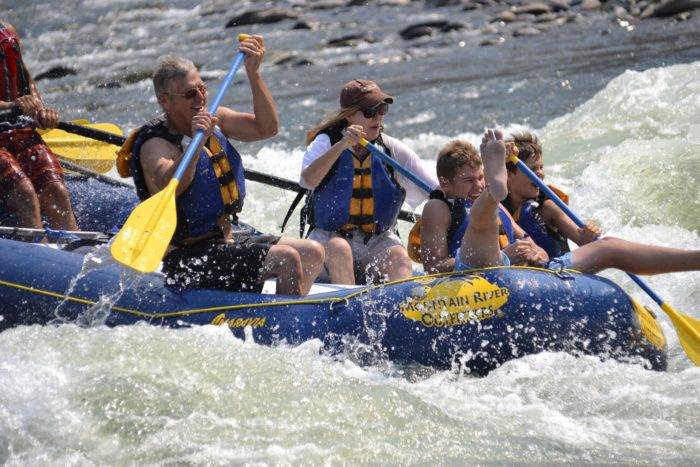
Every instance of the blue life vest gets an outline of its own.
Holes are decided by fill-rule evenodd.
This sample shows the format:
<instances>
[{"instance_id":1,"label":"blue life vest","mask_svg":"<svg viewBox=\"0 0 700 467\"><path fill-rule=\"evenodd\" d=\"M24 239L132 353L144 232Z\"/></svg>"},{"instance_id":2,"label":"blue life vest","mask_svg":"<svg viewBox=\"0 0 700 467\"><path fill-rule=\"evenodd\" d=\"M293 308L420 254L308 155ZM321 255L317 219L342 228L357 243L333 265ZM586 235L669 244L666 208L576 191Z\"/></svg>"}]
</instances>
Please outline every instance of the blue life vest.
<instances>
[{"instance_id":1,"label":"blue life vest","mask_svg":"<svg viewBox=\"0 0 700 467\"><path fill-rule=\"evenodd\" d=\"M450 257L455 257L460 246L469 222L469 211L473 202L460 198L456 199L451 202L444 198L444 193L440 190L434 190L430 195L430 199L439 199L445 202L450 209L451 217L451 223L447 233L448 252ZM510 218L505 211L503 207L499 206L499 244L503 247L515 241L512 223Z\"/></svg>"},{"instance_id":2,"label":"blue life vest","mask_svg":"<svg viewBox=\"0 0 700 467\"><path fill-rule=\"evenodd\" d=\"M222 214L236 215L241 210L245 194L245 178L241 157L222 132L217 127L204 147L218 146L221 150L215 153L202 149L196 163L195 173L191 184L176 198L177 216L177 225L173 240L174 244L191 237L196 237L219 229L217 221ZM165 125L163 118L149 122L140 129L131 149L130 167L139 198L143 200L151 196L146 184L140 162L140 149L149 138L158 137L165 139L182 149L181 143L183 136L170 133ZM223 173L219 168L223 160L231 169ZM235 194L231 196L226 193L229 186Z\"/></svg>"},{"instance_id":3,"label":"blue life vest","mask_svg":"<svg viewBox=\"0 0 700 467\"><path fill-rule=\"evenodd\" d=\"M361 161L348 148L342 153L321 182L311 193L311 203L313 207L313 215L312 226L329 231L350 230L354 227L369 233L380 233L390 229L394 226L405 198L405 190L395 179L392 170L376 156L368 154L366 159ZM332 145L342 140L342 129L338 128L321 132L328 135ZM362 212L352 207L362 204L362 200L372 200L372 209ZM371 175L371 188L363 185L353 187L353 182ZM389 151L381 142L381 136L377 142L390 155ZM357 163L364 167L356 167ZM371 164L364 161L371 160Z\"/></svg>"},{"instance_id":4,"label":"blue life vest","mask_svg":"<svg viewBox=\"0 0 700 467\"><path fill-rule=\"evenodd\" d=\"M542 218L539 211L541 204L534 200L527 200L515 215L516 222L532 239L535 243L546 251L550 258L556 258L570 251L566 238L556 231L548 227Z\"/></svg>"}]
</instances>

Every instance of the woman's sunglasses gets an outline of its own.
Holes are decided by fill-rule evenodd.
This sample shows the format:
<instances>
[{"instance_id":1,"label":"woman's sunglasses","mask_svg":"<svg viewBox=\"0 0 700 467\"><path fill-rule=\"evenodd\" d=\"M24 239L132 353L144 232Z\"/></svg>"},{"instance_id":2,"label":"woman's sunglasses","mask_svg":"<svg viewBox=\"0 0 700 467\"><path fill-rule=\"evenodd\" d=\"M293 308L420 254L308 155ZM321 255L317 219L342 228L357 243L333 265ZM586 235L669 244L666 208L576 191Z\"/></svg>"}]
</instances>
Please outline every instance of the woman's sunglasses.
<instances>
[{"instance_id":1,"label":"woman's sunglasses","mask_svg":"<svg viewBox=\"0 0 700 467\"><path fill-rule=\"evenodd\" d=\"M200 93L203 97L206 96L207 90L207 86L202 83L181 93L168 93L172 96L178 96L182 97L187 100L193 100Z\"/></svg>"},{"instance_id":2,"label":"woman's sunglasses","mask_svg":"<svg viewBox=\"0 0 700 467\"><path fill-rule=\"evenodd\" d=\"M364 117L368 119L374 118L378 114L383 116L387 114L389 109L389 104L385 102L382 102L369 109L361 109Z\"/></svg>"}]
</instances>

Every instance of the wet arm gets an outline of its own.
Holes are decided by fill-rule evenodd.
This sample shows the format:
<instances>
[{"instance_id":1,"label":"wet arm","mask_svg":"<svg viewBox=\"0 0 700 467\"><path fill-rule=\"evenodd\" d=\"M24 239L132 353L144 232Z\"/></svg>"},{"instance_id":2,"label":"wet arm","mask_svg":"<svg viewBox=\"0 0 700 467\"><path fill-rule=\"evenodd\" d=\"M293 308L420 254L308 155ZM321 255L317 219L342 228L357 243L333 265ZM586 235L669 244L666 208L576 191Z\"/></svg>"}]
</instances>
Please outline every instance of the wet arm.
<instances>
[{"instance_id":1,"label":"wet arm","mask_svg":"<svg viewBox=\"0 0 700 467\"><path fill-rule=\"evenodd\" d=\"M548 199L544 201L541 210L541 215L546 224L563 235L566 238L571 240L579 246L589 243L595 239L595 235L587 235L585 230L580 228L552 201Z\"/></svg>"},{"instance_id":2,"label":"wet arm","mask_svg":"<svg viewBox=\"0 0 700 467\"><path fill-rule=\"evenodd\" d=\"M333 145L323 154L317 158L302 171L301 176L309 187L314 188L318 186L344 150L350 147L345 139L342 139Z\"/></svg>"},{"instance_id":3,"label":"wet arm","mask_svg":"<svg viewBox=\"0 0 700 467\"><path fill-rule=\"evenodd\" d=\"M151 194L155 194L165 188L172 178L184 154L179 149L179 148L166 140L161 138L151 138L143 144L140 154L140 160L143 171L146 184ZM195 155L192 160L179 183L175 194L178 195L188 188L192 181L194 176L198 156Z\"/></svg>"},{"instance_id":4,"label":"wet arm","mask_svg":"<svg viewBox=\"0 0 700 467\"><path fill-rule=\"evenodd\" d=\"M342 139L333 145L319 156L314 159L302 170L301 177L305 184L312 189L319 185L329 171L345 149L355 146L359 143L360 138L364 136L363 128L358 125L350 125L346 129ZM305 161L310 156L317 154L330 144L330 139L325 135L318 135L309 146L305 155Z\"/></svg>"},{"instance_id":5,"label":"wet arm","mask_svg":"<svg viewBox=\"0 0 700 467\"><path fill-rule=\"evenodd\" d=\"M253 113L241 113L225 107L219 107L217 114L220 120L220 126L225 135L241 141L251 142L266 139L276 135L279 128L279 121L275 103L270 92L259 73L255 72L249 77L253 99Z\"/></svg>"},{"instance_id":6,"label":"wet arm","mask_svg":"<svg viewBox=\"0 0 700 467\"><path fill-rule=\"evenodd\" d=\"M447 235L451 221L450 211L445 203L439 200L430 200L425 206L423 210L421 225L421 257L424 267L425 273L432 273L449 272L454 270L455 259L449 255Z\"/></svg>"}]
</instances>

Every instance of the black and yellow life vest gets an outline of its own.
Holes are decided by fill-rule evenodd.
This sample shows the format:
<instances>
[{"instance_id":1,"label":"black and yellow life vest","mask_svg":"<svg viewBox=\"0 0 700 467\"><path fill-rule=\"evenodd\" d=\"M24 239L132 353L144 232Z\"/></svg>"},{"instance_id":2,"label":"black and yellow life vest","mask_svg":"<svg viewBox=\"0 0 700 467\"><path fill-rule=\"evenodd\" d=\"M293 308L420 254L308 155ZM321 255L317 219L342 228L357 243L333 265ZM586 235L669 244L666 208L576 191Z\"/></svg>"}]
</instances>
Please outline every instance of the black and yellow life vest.
<instances>
[{"instance_id":1,"label":"black and yellow life vest","mask_svg":"<svg viewBox=\"0 0 700 467\"><path fill-rule=\"evenodd\" d=\"M186 190L177 197L178 221L175 237L176 241L201 235L217 228L217 220L221 214L235 215L241 210L245 194L245 179L241 157L220 130L216 128L205 144L198 159L193 180ZM118 153L117 166L119 174L123 177L133 177L138 196L142 199L146 199L152 195L147 188L139 160L140 149L147 140L154 137L163 138L182 149L181 143L183 136L170 133L165 125L165 121L161 118L152 121L131 133Z\"/></svg>"},{"instance_id":2,"label":"black and yellow life vest","mask_svg":"<svg viewBox=\"0 0 700 467\"><path fill-rule=\"evenodd\" d=\"M311 202L313 218L312 226L331 231L348 231L359 229L366 233L379 233L391 229L395 224L405 197L405 190L396 180L392 169L377 157L371 154L360 156L348 149L343 152L318 186L312 191ZM324 132L329 136L332 145L342 138L341 128ZM380 145L390 155L388 148L382 144L380 137L376 144Z\"/></svg>"}]
</instances>

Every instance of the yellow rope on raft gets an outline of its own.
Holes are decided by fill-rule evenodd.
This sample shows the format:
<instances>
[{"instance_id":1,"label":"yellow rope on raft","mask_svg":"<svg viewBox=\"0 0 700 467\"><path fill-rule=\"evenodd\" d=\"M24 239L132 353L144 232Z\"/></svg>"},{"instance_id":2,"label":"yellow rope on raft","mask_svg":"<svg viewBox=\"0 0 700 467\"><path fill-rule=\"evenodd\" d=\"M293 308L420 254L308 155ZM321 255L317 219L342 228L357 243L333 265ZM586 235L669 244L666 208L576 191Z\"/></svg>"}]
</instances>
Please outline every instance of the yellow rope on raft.
<instances>
[{"instance_id":1,"label":"yellow rope on raft","mask_svg":"<svg viewBox=\"0 0 700 467\"><path fill-rule=\"evenodd\" d=\"M277 307L297 305L333 304L343 302L362 295L370 293L370 289L364 288L357 291L341 297L329 297L317 299L306 299L264 302L241 304L223 305L212 307L166 312L147 312L119 306L112 306L110 310L140 317L153 319L177 317L195 314L210 313L220 311L229 311L250 308ZM375 287L379 288L411 281L431 279L445 277L473 272L500 269L524 269L550 273L556 275L555 271L525 266L497 266L485 268L473 269L464 271L440 273L402 279L386 283ZM56 299L69 301L89 306L96 305L96 301L37 288L7 281L0 280L0 285L51 297ZM564 270L568 272L579 273L573 270Z\"/></svg>"}]
</instances>

